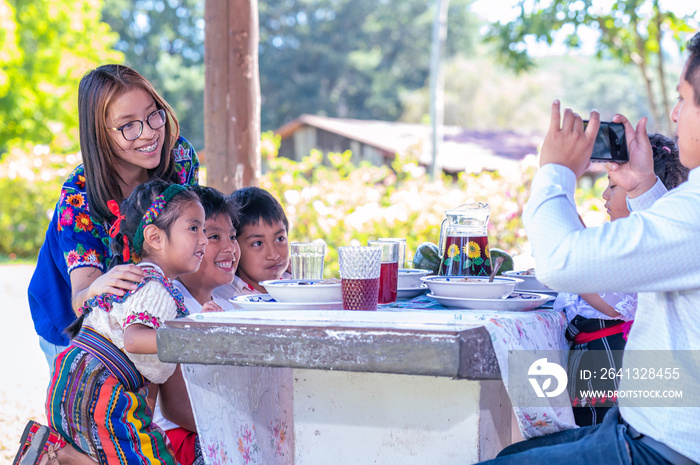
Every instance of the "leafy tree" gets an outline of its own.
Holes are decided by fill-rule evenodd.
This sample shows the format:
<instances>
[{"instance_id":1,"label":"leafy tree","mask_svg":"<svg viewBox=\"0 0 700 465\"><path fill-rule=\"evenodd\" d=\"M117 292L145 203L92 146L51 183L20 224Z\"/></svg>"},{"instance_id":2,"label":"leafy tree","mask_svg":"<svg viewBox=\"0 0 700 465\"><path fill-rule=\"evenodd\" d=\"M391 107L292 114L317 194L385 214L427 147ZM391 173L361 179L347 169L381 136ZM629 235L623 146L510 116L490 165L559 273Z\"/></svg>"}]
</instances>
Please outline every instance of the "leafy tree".
<instances>
[{"instance_id":1,"label":"leafy tree","mask_svg":"<svg viewBox=\"0 0 700 465\"><path fill-rule=\"evenodd\" d=\"M260 3L260 71L262 102L262 129L272 129L305 113L325 114L329 116L397 120L403 111L400 99L401 93L422 87L428 78L431 32L434 13L431 7L435 3L422 0L290 0ZM469 0L452 0L449 13L449 29L445 56L470 49L476 24L468 11Z\"/></svg>"},{"instance_id":2,"label":"leafy tree","mask_svg":"<svg viewBox=\"0 0 700 465\"><path fill-rule=\"evenodd\" d=\"M445 124L486 131L494 129L509 129L524 132L542 133L548 127L550 116L550 104L557 97L567 106L585 116L591 108L596 108L604 119L608 120L619 111L634 121L649 113L647 100L638 91L643 85L642 79L634 66L611 59L599 60L594 57L575 55L536 58L536 67L519 73L494 62L485 50L469 58L458 56L444 64L445 86ZM429 107L429 92L427 87L404 95L402 99L404 111L401 121L417 123L426 121ZM649 130L661 131L650 123Z\"/></svg>"},{"instance_id":3,"label":"leafy tree","mask_svg":"<svg viewBox=\"0 0 700 465\"><path fill-rule=\"evenodd\" d=\"M512 22L504 24L498 23L492 25L488 37L498 43L501 57L518 71L533 66L533 61L527 54L526 41L533 39L550 44L554 42L556 33L567 30L565 44L574 49L581 46L580 27L588 26L599 32L596 48L598 56L609 56L624 63L632 63L638 67L645 86L650 110L656 123L670 128L668 116L664 119L661 115L661 110L669 116L671 108L667 90L668 84L664 64L666 58L662 46L665 36L670 36L681 49L684 33L691 31L686 18L676 16L671 12L662 10L658 0L615 0L610 9L601 9L594 0L555 0L547 4L522 0L518 4L521 16ZM657 103L657 95L661 95L661 103ZM654 91L654 85L658 86L658 91Z\"/></svg>"},{"instance_id":4,"label":"leafy tree","mask_svg":"<svg viewBox=\"0 0 700 465\"><path fill-rule=\"evenodd\" d=\"M77 124L77 90L79 82L85 72L105 60L120 61L122 56L111 48L117 38L100 19L101 2L88 0L0 0L0 156L12 146L24 142L39 144L58 143L63 150L72 150L78 147Z\"/></svg>"},{"instance_id":5,"label":"leafy tree","mask_svg":"<svg viewBox=\"0 0 700 465\"><path fill-rule=\"evenodd\" d=\"M104 19L120 36L115 48L124 54L126 64L145 76L173 108L180 122L182 134L199 150L204 146L203 104L204 72L204 0L105 0L103 14Z\"/></svg>"}]
</instances>

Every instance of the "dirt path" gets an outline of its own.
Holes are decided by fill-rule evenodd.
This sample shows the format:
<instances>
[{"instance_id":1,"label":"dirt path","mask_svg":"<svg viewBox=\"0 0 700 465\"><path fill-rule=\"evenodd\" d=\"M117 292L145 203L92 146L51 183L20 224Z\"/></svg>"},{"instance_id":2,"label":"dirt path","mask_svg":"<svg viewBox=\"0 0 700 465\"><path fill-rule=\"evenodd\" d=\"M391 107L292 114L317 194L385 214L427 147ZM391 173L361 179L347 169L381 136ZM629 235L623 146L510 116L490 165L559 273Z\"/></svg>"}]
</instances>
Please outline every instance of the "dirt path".
<instances>
[{"instance_id":1,"label":"dirt path","mask_svg":"<svg viewBox=\"0 0 700 465\"><path fill-rule=\"evenodd\" d=\"M27 288L35 266L29 265L0 265L0 296L2 321L0 325L0 464L11 464L17 451L20 436L28 420L33 419L46 424L44 409L45 392L49 379L48 365L40 349L30 314L27 299Z\"/></svg>"}]
</instances>

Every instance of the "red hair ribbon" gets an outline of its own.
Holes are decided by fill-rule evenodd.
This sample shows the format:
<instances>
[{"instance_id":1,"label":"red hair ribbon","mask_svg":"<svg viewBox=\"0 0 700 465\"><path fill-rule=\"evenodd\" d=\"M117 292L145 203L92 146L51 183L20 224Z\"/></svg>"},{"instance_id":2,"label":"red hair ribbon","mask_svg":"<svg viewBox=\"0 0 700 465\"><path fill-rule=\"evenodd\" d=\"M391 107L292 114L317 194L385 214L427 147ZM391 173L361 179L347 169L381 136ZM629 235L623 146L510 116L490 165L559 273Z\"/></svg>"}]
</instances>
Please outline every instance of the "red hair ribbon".
<instances>
[{"instance_id":1,"label":"red hair ribbon","mask_svg":"<svg viewBox=\"0 0 700 465\"><path fill-rule=\"evenodd\" d=\"M121 214L118 203L114 200L110 200L106 203L111 213L117 217L115 221L110 228L108 232L111 238L115 238L119 232L121 223L126 218ZM127 236L124 233L123 238L124 243L123 254L123 258L124 262L128 262L130 258L130 253Z\"/></svg>"}]
</instances>

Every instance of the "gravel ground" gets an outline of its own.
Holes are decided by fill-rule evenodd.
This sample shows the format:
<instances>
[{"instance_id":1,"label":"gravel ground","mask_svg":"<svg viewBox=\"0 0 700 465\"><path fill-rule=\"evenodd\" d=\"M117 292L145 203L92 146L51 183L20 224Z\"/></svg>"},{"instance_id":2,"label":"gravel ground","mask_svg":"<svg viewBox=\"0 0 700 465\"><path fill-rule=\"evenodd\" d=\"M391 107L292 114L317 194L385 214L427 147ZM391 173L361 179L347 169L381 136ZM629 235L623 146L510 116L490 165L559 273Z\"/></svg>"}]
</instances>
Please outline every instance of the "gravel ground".
<instances>
[{"instance_id":1,"label":"gravel ground","mask_svg":"<svg viewBox=\"0 0 700 465\"><path fill-rule=\"evenodd\" d=\"M46 417L44 411L45 392L49 379L49 368L38 343L38 338L34 330L27 299L27 288L34 269L34 265L0 265L0 301L3 307L0 328L0 464L11 464L18 449L20 436L28 420L33 419L46 424Z\"/></svg>"}]
</instances>

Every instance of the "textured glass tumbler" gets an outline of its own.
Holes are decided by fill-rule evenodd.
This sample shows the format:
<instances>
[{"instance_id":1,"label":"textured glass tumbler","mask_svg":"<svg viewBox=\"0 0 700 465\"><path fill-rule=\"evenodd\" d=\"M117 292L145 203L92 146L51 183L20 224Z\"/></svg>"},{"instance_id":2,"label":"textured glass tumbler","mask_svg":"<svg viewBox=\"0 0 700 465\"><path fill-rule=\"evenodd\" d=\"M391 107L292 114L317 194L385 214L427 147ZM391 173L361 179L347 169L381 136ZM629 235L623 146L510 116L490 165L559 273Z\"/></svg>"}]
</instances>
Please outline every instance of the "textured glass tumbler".
<instances>
[{"instance_id":1,"label":"textured glass tumbler","mask_svg":"<svg viewBox=\"0 0 700 465\"><path fill-rule=\"evenodd\" d=\"M311 243L290 243L291 271L293 279L314 280L323 279L324 260L325 250L325 243L319 242Z\"/></svg>"},{"instance_id":2,"label":"textured glass tumbler","mask_svg":"<svg viewBox=\"0 0 700 465\"><path fill-rule=\"evenodd\" d=\"M377 310L381 264L381 250L377 247L360 247L339 247L339 267L344 309L349 310Z\"/></svg>"},{"instance_id":3,"label":"textured glass tumbler","mask_svg":"<svg viewBox=\"0 0 700 465\"><path fill-rule=\"evenodd\" d=\"M405 268L406 244L406 238L378 238L377 240L381 242L385 241L390 242L399 242L398 262L399 268Z\"/></svg>"}]
</instances>

